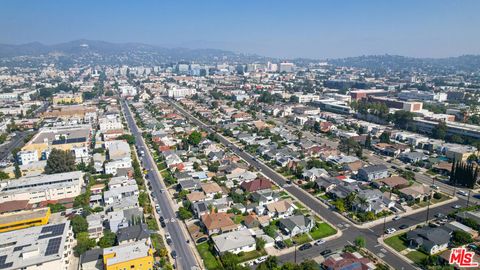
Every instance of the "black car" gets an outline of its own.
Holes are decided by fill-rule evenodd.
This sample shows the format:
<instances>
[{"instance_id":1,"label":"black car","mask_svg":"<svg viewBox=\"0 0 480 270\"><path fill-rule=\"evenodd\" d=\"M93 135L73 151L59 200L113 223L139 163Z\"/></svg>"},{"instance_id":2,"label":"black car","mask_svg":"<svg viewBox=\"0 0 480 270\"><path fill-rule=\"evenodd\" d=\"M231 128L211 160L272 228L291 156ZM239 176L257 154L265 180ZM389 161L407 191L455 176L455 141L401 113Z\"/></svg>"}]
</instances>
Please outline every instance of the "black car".
<instances>
[{"instance_id":1,"label":"black car","mask_svg":"<svg viewBox=\"0 0 480 270\"><path fill-rule=\"evenodd\" d=\"M171 253L172 258L175 259L177 255L175 250L174 249Z\"/></svg>"},{"instance_id":2,"label":"black car","mask_svg":"<svg viewBox=\"0 0 480 270\"><path fill-rule=\"evenodd\" d=\"M276 248L279 249L283 249L287 246L286 245L283 241L276 241L275 244Z\"/></svg>"},{"instance_id":3,"label":"black car","mask_svg":"<svg viewBox=\"0 0 480 270\"><path fill-rule=\"evenodd\" d=\"M171 238L166 238L166 243L169 245L171 245L172 241Z\"/></svg>"},{"instance_id":4,"label":"black car","mask_svg":"<svg viewBox=\"0 0 480 270\"><path fill-rule=\"evenodd\" d=\"M313 246L311 245L313 244L307 243L299 247L299 250L302 251L309 249Z\"/></svg>"},{"instance_id":5,"label":"black car","mask_svg":"<svg viewBox=\"0 0 480 270\"><path fill-rule=\"evenodd\" d=\"M166 223L164 221L160 221L162 222L160 223L162 228L165 228L166 227Z\"/></svg>"},{"instance_id":6,"label":"black car","mask_svg":"<svg viewBox=\"0 0 480 270\"><path fill-rule=\"evenodd\" d=\"M401 226L400 224L399 229L405 229L409 227L408 225L404 224L402 225Z\"/></svg>"},{"instance_id":7,"label":"black car","mask_svg":"<svg viewBox=\"0 0 480 270\"><path fill-rule=\"evenodd\" d=\"M324 251L320 252L320 255L324 256L329 254L333 252L329 249L325 249L327 250L322 250Z\"/></svg>"},{"instance_id":8,"label":"black car","mask_svg":"<svg viewBox=\"0 0 480 270\"><path fill-rule=\"evenodd\" d=\"M164 222L164 217L162 216L160 216L159 220L160 222Z\"/></svg>"}]
</instances>

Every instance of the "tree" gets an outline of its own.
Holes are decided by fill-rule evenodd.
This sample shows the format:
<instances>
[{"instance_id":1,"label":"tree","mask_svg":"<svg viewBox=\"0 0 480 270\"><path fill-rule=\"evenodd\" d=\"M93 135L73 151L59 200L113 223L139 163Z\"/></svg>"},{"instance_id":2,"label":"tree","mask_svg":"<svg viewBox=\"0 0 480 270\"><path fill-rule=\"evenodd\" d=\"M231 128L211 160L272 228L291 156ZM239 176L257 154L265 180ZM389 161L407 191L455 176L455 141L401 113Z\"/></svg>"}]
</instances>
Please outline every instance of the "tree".
<instances>
[{"instance_id":1,"label":"tree","mask_svg":"<svg viewBox=\"0 0 480 270\"><path fill-rule=\"evenodd\" d=\"M334 203L334 205L339 212L342 213L346 211L345 203L343 199L337 198Z\"/></svg>"},{"instance_id":2,"label":"tree","mask_svg":"<svg viewBox=\"0 0 480 270\"><path fill-rule=\"evenodd\" d=\"M469 163L474 162L476 162L478 160L478 156L476 154L472 153L472 154L468 156L467 160Z\"/></svg>"},{"instance_id":3,"label":"tree","mask_svg":"<svg viewBox=\"0 0 480 270\"><path fill-rule=\"evenodd\" d=\"M200 142L202 138L202 137L201 133L197 131L193 131L188 137L188 143L192 145L197 146Z\"/></svg>"},{"instance_id":4,"label":"tree","mask_svg":"<svg viewBox=\"0 0 480 270\"><path fill-rule=\"evenodd\" d=\"M178 211L178 215L181 220L185 220L189 219L193 217L192 213L187 209L184 207L180 207Z\"/></svg>"},{"instance_id":5,"label":"tree","mask_svg":"<svg viewBox=\"0 0 480 270\"><path fill-rule=\"evenodd\" d=\"M182 200L186 198L187 194L189 194L189 191L187 190L182 190L178 192L178 198Z\"/></svg>"},{"instance_id":6,"label":"tree","mask_svg":"<svg viewBox=\"0 0 480 270\"><path fill-rule=\"evenodd\" d=\"M22 173L20 168L18 162L15 162L14 169L15 178L17 178L17 179L21 177L22 177Z\"/></svg>"},{"instance_id":7,"label":"tree","mask_svg":"<svg viewBox=\"0 0 480 270\"><path fill-rule=\"evenodd\" d=\"M263 238L259 237L255 238L256 245L256 249L257 251L261 251L265 246L266 242Z\"/></svg>"},{"instance_id":8,"label":"tree","mask_svg":"<svg viewBox=\"0 0 480 270\"><path fill-rule=\"evenodd\" d=\"M57 173L70 172L76 170L75 159L74 155L70 152L57 149L54 148L51 152L48 158L47 163L45 167L45 173L48 174L53 174Z\"/></svg>"},{"instance_id":9,"label":"tree","mask_svg":"<svg viewBox=\"0 0 480 270\"><path fill-rule=\"evenodd\" d=\"M355 238L354 242L356 247L360 248L364 248L366 245L366 241L364 237L363 236L359 236Z\"/></svg>"},{"instance_id":10,"label":"tree","mask_svg":"<svg viewBox=\"0 0 480 270\"><path fill-rule=\"evenodd\" d=\"M116 240L116 234L112 232L109 230L105 230L103 236L99 239L98 244L101 248L106 248L111 247L115 244Z\"/></svg>"},{"instance_id":11,"label":"tree","mask_svg":"<svg viewBox=\"0 0 480 270\"><path fill-rule=\"evenodd\" d=\"M268 225L264 227L263 230L267 236L274 237L276 232L276 229L274 225Z\"/></svg>"},{"instance_id":12,"label":"tree","mask_svg":"<svg viewBox=\"0 0 480 270\"><path fill-rule=\"evenodd\" d=\"M456 247L457 246L463 245L473 242L472 236L468 233L464 231L458 230L457 230L453 232L452 237L452 241Z\"/></svg>"},{"instance_id":13,"label":"tree","mask_svg":"<svg viewBox=\"0 0 480 270\"><path fill-rule=\"evenodd\" d=\"M133 135L129 134L124 134L122 135L117 137L116 139L119 140L124 140L130 145L134 145L136 141L135 142L135 137Z\"/></svg>"},{"instance_id":14,"label":"tree","mask_svg":"<svg viewBox=\"0 0 480 270\"><path fill-rule=\"evenodd\" d=\"M381 143L390 143L390 133L385 131L379 136L379 138Z\"/></svg>"},{"instance_id":15,"label":"tree","mask_svg":"<svg viewBox=\"0 0 480 270\"><path fill-rule=\"evenodd\" d=\"M3 171L0 171L0 180L9 179L10 178L8 174Z\"/></svg>"},{"instance_id":16,"label":"tree","mask_svg":"<svg viewBox=\"0 0 480 270\"><path fill-rule=\"evenodd\" d=\"M51 213L56 213L61 212L66 210L66 207L61 204L57 203L53 204L48 204L48 206L50 209Z\"/></svg>"},{"instance_id":17,"label":"tree","mask_svg":"<svg viewBox=\"0 0 480 270\"><path fill-rule=\"evenodd\" d=\"M372 139L370 134L368 134L365 140L365 148L369 149L370 148L371 148Z\"/></svg>"},{"instance_id":18,"label":"tree","mask_svg":"<svg viewBox=\"0 0 480 270\"><path fill-rule=\"evenodd\" d=\"M77 244L74 249L74 251L76 254L78 256L84 253L88 250L89 250L95 246L95 240L89 238L89 236L88 232L79 232L77 236Z\"/></svg>"},{"instance_id":19,"label":"tree","mask_svg":"<svg viewBox=\"0 0 480 270\"><path fill-rule=\"evenodd\" d=\"M72 229L75 235L82 232L87 232L88 228L88 223L84 217L80 215L76 215L71 219Z\"/></svg>"},{"instance_id":20,"label":"tree","mask_svg":"<svg viewBox=\"0 0 480 270\"><path fill-rule=\"evenodd\" d=\"M438 124L437 125L432 131L432 137L437 139L441 139L441 140L445 139L447 131L447 127L446 123L442 121Z\"/></svg>"}]
</instances>

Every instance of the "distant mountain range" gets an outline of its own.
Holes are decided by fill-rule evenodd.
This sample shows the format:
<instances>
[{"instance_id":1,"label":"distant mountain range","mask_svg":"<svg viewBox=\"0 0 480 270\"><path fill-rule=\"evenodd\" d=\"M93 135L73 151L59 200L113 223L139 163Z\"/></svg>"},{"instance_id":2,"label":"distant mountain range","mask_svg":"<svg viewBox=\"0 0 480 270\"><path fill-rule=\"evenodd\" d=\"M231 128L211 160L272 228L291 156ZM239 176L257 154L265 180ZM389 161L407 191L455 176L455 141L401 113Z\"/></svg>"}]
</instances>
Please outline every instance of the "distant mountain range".
<instances>
[{"instance_id":1,"label":"distant mountain range","mask_svg":"<svg viewBox=\"0 0 480 270\"><path fill-rule=\"evenodd\" d=\"M192 61L210 63L227 61L232 62L245 63L257 61L278 61L282 59L269 58L256 55L237 53L231 51L216 49L203 49L169 48L139 43L112 43L103 41L83 40L77 40L69 42L51 45L46 45L38 42L16 45L0 44L0 59L16 58L20 56L45 57L53 56L58 64L64 65L93 63L98 64L126 64L137 65L158 64L167 62ZM456 72L460 71L473 72L480 70L480 55L466 55L457 57L441 58L417 58L392 55L371 55L336 59L328 59L329 63L338 66L348 66L368 69L378 72L405 70L431 71L438 72ZM301 65L313 61L319 61L312 59L293 59L292 61ZM16 60L16 62L24 60Z\"/></svg>"}]
</instances>

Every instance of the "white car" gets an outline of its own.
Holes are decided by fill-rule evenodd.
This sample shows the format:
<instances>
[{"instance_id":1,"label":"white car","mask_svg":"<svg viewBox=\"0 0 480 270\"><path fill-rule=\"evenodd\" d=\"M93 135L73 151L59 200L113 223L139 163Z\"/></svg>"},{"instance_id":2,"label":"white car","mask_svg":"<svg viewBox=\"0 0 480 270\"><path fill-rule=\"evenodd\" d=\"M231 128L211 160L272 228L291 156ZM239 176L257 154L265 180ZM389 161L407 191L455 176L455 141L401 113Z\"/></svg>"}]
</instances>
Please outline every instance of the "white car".
<instances>
[{"instance_id":1,"label":"white car","mask_svg":"<svg viewBox=\"0 0 480 270\"><path fill-rule=\"evenodd\" d=\"M396 221L397 220L401 219L402 218L398 215L396 215L392 220Z\"/></svg>"},{"instance_id":2,"label":"white car","mask_svg":"<svg viewBox=\"0 0 480 270\"><path fill-rule=\"evenodd\" d=\"M259 264L265 261L266 261L267 257L268 256L263 256L261 257L260 257L256 259L255 259L254 263L257 264Z\"/></svg>"},{"instance_id":3,"label":"white car","mask_svg":"<svg viewBox=\"0 0 480 270\"><path fill-rule=\"evenodd\" d=\"M469 194L467 192L463 190L459 190L457 193L463 196L467 196Z\"/></svg>"},{"instance_id":4,"label":"white car","mask_svg":"<svg viewBox=\"0 0 480 270\"><path fill-rule=\"evenodd\" d=\"M392 234L396 232L396 229L394 228L388 228L386 231L387 234Z\"/></svg>"},{"instance_id":5,"label":"white car","mask_svg":"<svg viewBox=\"0 0 480 270\"><path fill-rule=\"evenodd\" d=\"M320 239L316 241L315 240L314 245L318 246L325 243L325 240L321 239Z\"/></svg>"}]
</instances>

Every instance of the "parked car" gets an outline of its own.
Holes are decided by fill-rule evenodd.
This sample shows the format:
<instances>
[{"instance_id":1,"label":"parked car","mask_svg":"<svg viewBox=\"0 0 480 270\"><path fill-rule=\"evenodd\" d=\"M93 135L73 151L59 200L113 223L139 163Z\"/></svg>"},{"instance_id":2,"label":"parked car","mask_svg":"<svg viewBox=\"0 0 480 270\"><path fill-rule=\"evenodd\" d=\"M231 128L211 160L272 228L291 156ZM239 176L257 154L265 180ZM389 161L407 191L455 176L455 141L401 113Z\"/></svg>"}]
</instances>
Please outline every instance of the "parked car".
<instances>
[{"instance_id":1,"label":"parked car","mask_svg":"<svg viewBox=\"0 0 480 270\"><path fill-rule=\"evenodd\" d=\"M174 249L171 253L172 258L175 259L176 259L177 255L175 250Z\"/></svg>"},{"instance_id":2,"label":"parked car","mask_svg":"<svg viewBox=\"0 0 480 270\"><path fill-rule=\"evenodd\" d=\"M298 248L300 249L298 250L303 251L309 249L312 247L312 244L308 243L306 243L304 244Z\"/></svg>"},{"instance_id":3,"label":"parked car","mask_svg":"<svg viewBox=\"0 0 480 270\"><path fill-rule=\"evenodd\" d=\"M405 229L409 227L408 225L404 224L403 224L399 226L399 229Z\"/></svg>"},{"instance_id":4,"label":"parked car","mask_svg":"<svg viewBox=\"0 0 480 270\"><path fill-rule=\"evenodd\" d=\"M458 205L451 206L455 209L459 209L463 207L462 206L457 204Z\"/></svg>"},{"instance_id":5,"label":"parked car","mask_svg":"<svg viewBox=\"0 0 480 270\"><path fill-rule=\"evenodd\" d=\"M254 260L255 265L256 264L259 264L265 261L266 261L266 260L268 256L264 256L260 257Z\"/></svg>"},{"instance_id":6,"label":"parked car","mask_svg":"<svg viewBox=\"0 0 480 270\"><path fill-rule=\"evenodd\" d=\"M276 241L275 243L275 247L278 249L283 249L287 246L286 245L283 241Z\"/></svg>"},{"instance_id":7,"label":"parked car","mask_svg":"<svg viewBox=\"0 0 480 270\"><path fill-rule=\"evenodd\" d=\"M316 241L315 240L314 245L318 246L325 243L325 240L321 239L320 239Z\"/></svg>"},{"instance_id":8,"label":"parked car","mask_svg":"<svg viewBox=\"0 0 480 270\"><path fill-rule=\"evenodd\" d=\"M329 254L333 252L329 249L327 249L322 251L321 250L320 255L324 256Z\"/></svg>"},{"instance_id":9,"label":"parked car","mask_svg":"<svg viewBox=\"0 0 480 270\"><path fill-rule=\"evenodd\" d=\"M460 195L464 196L468 196L468 193L467 192L463 190L459 190L457 193Z\"/></svg>"},{"instance_id":10,"label":"parked car","mask_svg":"<svg viewBox=\"0 0 480 270\"><path fill-rule=\"evenodd\" d=\"M438 190L439 190L439 186L432 184L430 187L433 189Z\"/></svg>"},{"instance_id":11,"label":"parked car","mask_svg":"<svg viewBox=\"0 0 480 270\"><path fill-rule=\"evenodd\" d=\"M442 213L438 213L433 216L439 219L441 219L445 217L446 216Z\"/></svg>"},{"instance_id":12,"label":"parked car","mask_svg":"<svg viewBox=\"0 0 480 270\"><path fill-rule=\"evenodd\" d=\"M396 221L397 220L401 219L402 218L398 215L396 215L392 220Z\"/></svg>"}]
</instances>

